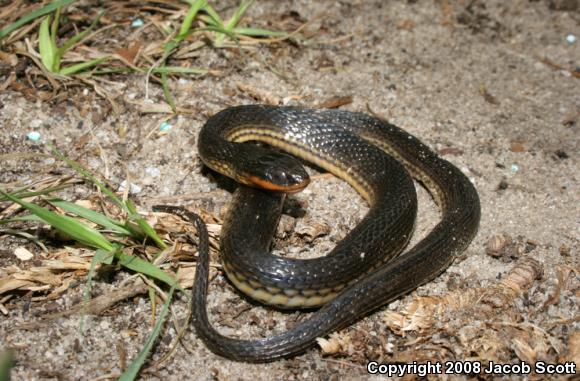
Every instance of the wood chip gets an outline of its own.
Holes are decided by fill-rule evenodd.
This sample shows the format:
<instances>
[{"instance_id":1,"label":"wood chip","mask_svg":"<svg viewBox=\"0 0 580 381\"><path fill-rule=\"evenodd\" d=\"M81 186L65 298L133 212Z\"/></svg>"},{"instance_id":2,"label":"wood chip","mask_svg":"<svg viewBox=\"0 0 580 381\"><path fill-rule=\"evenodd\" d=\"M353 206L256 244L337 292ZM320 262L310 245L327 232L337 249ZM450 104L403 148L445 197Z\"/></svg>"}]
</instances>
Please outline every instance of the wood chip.
<instances>
[{"instance_id":1,"label":"wood chip","mask_svg":"<svg viewBox=\"0 0 580 381\"><path fill-rule=\"evenodd\" d=\"M343 333L336 332L332 333L328 339L322 338L317 338L316 340L318 344L321 348L324 354L335 354L339 353L348 352L348 348L349 350L352 345L351 340L351 336Z\"/></svg>"},{"instance_id":2,"label":"wood chip","mask_svg":"<svg viewBox=\"0 0 580 381\"><path fill-rule=\"evenodd\" d=\"M327 100L320 103L315 107L320 108L325 108L329 109L338 108L344 105L345 105L349 104L353 102L353 97L349 95L350 96L339 96L333 97Z\"/></svg>"},{"instance_id":3,"label":"wood chip","mask_svg":"<svg viewBox=\"0 0 580 381\"><path fill-rule=\"evenodd\" d=\"M14 252L15 256L22 261L27 261L33 258L34 258L34 254L27 249L23 247L19 247L14 250Z\"/></svg>"},{"instance_id":4,"label":"wood chip","mask_svg":"<svg viewBox=\"0 0 580 381\"><path fill-rule=\"evenodd\" d=\"M0 295L9 291L10 291L18 289L26 289L27 287L31 287L35 285L35 283L27 280L14 279L6 278L2 278L4 279L0 279Z\"/></svg>"}]
</instances>

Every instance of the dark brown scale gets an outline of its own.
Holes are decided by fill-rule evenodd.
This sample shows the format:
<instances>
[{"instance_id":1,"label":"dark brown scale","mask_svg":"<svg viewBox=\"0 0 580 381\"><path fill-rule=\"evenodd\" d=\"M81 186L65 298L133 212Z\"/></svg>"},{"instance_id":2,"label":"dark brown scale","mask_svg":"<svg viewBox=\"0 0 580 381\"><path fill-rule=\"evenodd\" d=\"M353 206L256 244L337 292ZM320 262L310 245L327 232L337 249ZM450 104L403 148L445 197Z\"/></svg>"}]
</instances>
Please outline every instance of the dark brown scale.
<instances>
[{"instance_id":1,"label":"dark brown scale","mask_svg":"<svg viewBox=\"0 0 580 381\"><path fill-rule=\"evenodd\" d=\"M207 318L206 301L209 261L207 250L201 250L194 286L193 322L198 335L213 352L237 361L263 362L296 355L311 346L317 338L349 326L369 313L434 278L449 266L457 254L465 250L477 232L480 216L480 206L477 192L466 176L452 164L440 158L419 140L400 129L384 121L364 114L335 110L312 110L264 106L243 106L224 110L209 120L200 135L200 145L208 127L217 128L222 120L263 126L265 130L284 121L293 128L288 138L301 142L305 133L313 132L310 142L328 145L311 148L324 150L342 163L354 160L366 172L368 184L373 184L384 175L398 176L389 169L382 173L382 169L369 162L363 151L342 142L342 129L335 129L336 125L341 125L398 157L415 178L422 182L431 193L442 210L441 220L427 236L410 250L350 284L332 301L325 305L307 319L283 334L263 339L242 340L225 337L212 327ZM231 210L235 210L238 219L228 217L222 242L226 241L226 250L262 251L269 243L279 217L281 196L243 187L235 193ZM390 251L386 246L392 238L385 237L385 225L391 233L398 233L398 227L388 224L397 212L381 202L381 213L372 214L369 226L362 231L363 238L353 237L361 246L353 251L362 250L370 256L372 251ZM385 188L373 188L373 209L389 186L385 184ZM393 199L397 211L397 203L409 203L408 197ZM255 212L259 209L261 224L255 223ZM402 222L413 219L415 215L407 215ZM364 242L373 242L370 246L364 246ZM336 264L335 269L340 269L342 265ZM350 245L345 239L341 244Z\"/></svg>"}]
</instances>

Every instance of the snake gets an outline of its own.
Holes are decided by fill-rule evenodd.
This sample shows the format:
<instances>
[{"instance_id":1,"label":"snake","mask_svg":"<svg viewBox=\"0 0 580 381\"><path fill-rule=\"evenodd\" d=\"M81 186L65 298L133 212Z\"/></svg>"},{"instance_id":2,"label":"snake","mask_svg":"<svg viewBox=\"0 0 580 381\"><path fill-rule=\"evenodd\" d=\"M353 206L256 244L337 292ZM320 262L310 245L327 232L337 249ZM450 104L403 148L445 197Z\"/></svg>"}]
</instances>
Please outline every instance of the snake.
<instances>
[{"instance_id":1,"label":"snake","mask_svg":"<svg viewBox=\"0 0 580 381\"><path fill-rule=\"evenodd\" d=\"M220 249L225 273L233 285L248 297L279 308L317 308L308 318L286 331L273 336L255 339L242 339L224 336L211 325L207 312L209 257L206 238L204 248L200 246L193 291L192 321L197 335L212 352L232 360L248 362L267 362L300 354L315 344L318 338L348 327L372 312L435 278L449 266L457 255L467 249L478 230L481 212L479 197L474 185L456 166L440 157L416 137L377 116L336 109L312 109L288 106L244 105L224 109L208 119L199 133L197 145L200 158L208 167L240 183L233 196L220 233ZM300 161L307 161L346 181L370 204L369 211L354 229L326 256L304 260L276 256L269 253L286 194L299 191L308 185L310 180ZM413 178L426 188L440 209L440 221L422 240L401 254L411 238L417 212L417 201Z\"/></svg>"}]
</instances>

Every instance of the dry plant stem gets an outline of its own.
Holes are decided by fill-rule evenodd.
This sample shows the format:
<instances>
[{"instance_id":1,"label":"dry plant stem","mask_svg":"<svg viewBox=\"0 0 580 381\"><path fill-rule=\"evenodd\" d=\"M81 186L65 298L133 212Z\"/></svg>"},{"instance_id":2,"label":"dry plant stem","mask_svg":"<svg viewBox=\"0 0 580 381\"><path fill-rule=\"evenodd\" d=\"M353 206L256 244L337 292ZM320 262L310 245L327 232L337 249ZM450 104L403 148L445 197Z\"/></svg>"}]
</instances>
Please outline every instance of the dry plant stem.
<instances>
[{"instance_id":1,"label":"dry plant stem","mask_svg":"<svg viewBox=\"0 0 580 381\"><path fill-rule=\"evenodd\" d=\"M81 303L80 303L68 310L42 316L40 320L36 322L25 323L17 326L13 329L24 330L31 330L41 328L53 320L64 317L80 314L84 312L94 315L98 315L120 302L127 299L147 292L148 287L143 281L138 281L130 285L121 289L110 292L92 299L90 301L86 307Z\"/></svg>"},{"instance_id":2,"label":"dry plant stem","mask_svg":"<svg viewBox=\"0 0 580 381\"><path fill-rule=\"evenodd\" d=\"M218 189L207 192L200 192L190 193L172 196L158 196L144 199L147 204L166 203L177 203L185 201L196 200L202 197L211 197L211 193L216 193L222 191Z\"/></svg>"},{"instance_id":3,"label":"dry plant stem","mask_svg":"<svg viewBox=\"0 0 580 381\"><path fill-rule=\"evenodd\" d=\"M120 112L120 108L118 105L108 93L93 80L79 76L75 77L80 81L91 86L95 91L98 94L107 100L111 105L115 114L118 115Z\"/></svg>"},{"instance_id":4,"label":"dry plant stem","mask_svg":"<svg viewBox=\"0 0 580 381\"><path fill-rule=\"evenodd\" d=\"M42 63L38 60L36 56L28 52L23 50L17 49L14 53L18 55L26 56L28 58L36 65L53 87L53 93L61 86L55 81L55 76L49 73L44 67ZM66 78L58 76L59 79L64 79ZM29 51L31 48L28 44Z\"/></svg>"}]
</instances>

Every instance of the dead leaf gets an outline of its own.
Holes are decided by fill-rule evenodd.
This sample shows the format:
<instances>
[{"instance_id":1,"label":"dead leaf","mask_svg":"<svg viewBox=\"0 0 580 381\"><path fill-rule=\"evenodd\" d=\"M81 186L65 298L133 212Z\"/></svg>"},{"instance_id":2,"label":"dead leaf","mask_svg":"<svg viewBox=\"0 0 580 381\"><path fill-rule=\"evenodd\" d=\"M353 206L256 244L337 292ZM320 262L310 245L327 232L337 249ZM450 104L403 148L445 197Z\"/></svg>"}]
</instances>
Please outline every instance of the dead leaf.
<instances>
[{"instance_id":1,"label":"dead leaf","mask_svg":"<svg viewBox=\"0 0 580 381\"><path fill-rule=\"evenodd\" d=\"M330 109L341 107L341 106L349 104L353 102L353 97L349 95L350 96L336 96L326 100L322 102L315 107L319 108L323 108Z\"/></svg>"},{"instance_id":2,"label":"dead leaf","mask_svg":"<svg viewBox=\"0 0 580 381\"><path fill-rule=\"evenodd\" d=\"M138 54L141 49L141 43L137 42L127 47L129 48L121 48L116 51L117 54L122 57L130 63L133 64L135 63L135 59L138 55Z\"/></svg>"}]
</instances>

